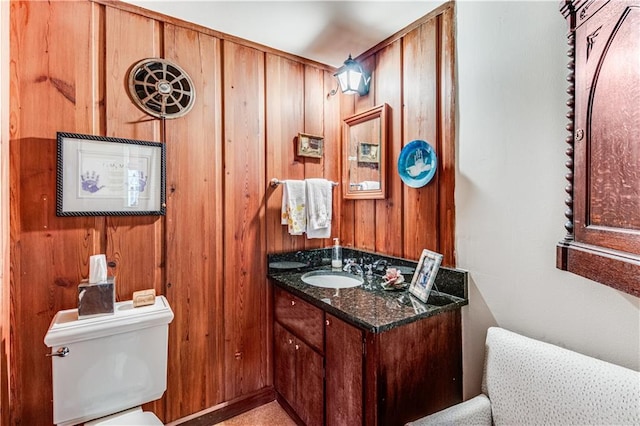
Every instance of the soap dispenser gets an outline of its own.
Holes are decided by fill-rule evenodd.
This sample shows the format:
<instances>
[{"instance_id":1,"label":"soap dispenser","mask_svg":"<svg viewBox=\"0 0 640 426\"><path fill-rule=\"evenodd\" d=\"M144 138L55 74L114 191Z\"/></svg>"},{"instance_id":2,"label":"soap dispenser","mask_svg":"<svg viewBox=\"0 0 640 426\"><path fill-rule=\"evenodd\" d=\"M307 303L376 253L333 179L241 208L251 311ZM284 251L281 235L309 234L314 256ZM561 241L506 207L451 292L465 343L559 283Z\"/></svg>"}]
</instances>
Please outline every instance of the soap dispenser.
<instances>
[{"instance_id":1,"label":"soap dispenser","mask_svg":"<svg viewBox=\"0 0 640 426\"><path fill-rule=\"evenodd\" d=\"M332 249L332 259L331 264L333 269L341 269L342 267L342 248L339 243L339 238L334 238L333 241L334 241L334 245Z\"/></svg>"}]
</instances>

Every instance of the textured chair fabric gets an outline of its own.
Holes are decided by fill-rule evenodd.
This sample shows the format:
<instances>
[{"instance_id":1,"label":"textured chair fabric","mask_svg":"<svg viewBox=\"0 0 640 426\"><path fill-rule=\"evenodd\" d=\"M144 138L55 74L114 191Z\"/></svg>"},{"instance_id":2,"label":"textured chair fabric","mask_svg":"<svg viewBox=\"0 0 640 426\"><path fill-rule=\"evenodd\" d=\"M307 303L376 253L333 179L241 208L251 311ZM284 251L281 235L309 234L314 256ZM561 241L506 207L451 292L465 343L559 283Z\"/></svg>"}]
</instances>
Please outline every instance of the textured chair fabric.
<instances>
[{"instance_id":1,"label":"textured chair fabric","mask_svg":"<svg viewBox=\"0 0 640 426\"><path fill-rule=\"evenodd\" d=\"M640 425L640 373L550 344L533 339L493 326L487 332L485 367L482 390L490 402L491 418L488 423L478 412L478 417L470 411L486 409L477 401L467 405L478 397L416 421L415 425L449 424L464 425L494 424L505 425ZM463 410L459 418L457 413L458 409Z\"/></svg>"},{"instance_id":2,"label":"textured chair fabric","mask_svg":"<svg viewBox=\"0 0 640 426\"><path fill-rule=\"evenodd\" d=\"M485 394L480 395L456 405L443 410L408 424L413 426L434 425L446 426L465 425L482 425L491 426L492 422L491 403Z\"/></svg>"}]
</instances>

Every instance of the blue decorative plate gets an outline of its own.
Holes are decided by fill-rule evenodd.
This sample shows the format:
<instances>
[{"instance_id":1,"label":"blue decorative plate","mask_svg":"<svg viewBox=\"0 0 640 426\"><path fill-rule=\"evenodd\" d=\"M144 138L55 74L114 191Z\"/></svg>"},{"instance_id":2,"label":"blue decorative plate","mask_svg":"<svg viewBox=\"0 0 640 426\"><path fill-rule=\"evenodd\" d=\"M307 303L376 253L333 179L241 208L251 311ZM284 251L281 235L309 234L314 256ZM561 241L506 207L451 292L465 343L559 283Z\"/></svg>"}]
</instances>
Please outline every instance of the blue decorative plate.
<instances>
[{"instance_id":1,"label":"blue decorative plate","mask_svg":"<svg viewBox=\"0 0 640 426\"><path fill-rule=\"evenodd\" d=\"M414 188L418 188L427 184L434 177L437 167L437 159L434 148L428 143L422 140L414 140L407 144L402 150L399 156L398 163L398 172L403 182L408 186Z\"/></svg>"}]
</instances>

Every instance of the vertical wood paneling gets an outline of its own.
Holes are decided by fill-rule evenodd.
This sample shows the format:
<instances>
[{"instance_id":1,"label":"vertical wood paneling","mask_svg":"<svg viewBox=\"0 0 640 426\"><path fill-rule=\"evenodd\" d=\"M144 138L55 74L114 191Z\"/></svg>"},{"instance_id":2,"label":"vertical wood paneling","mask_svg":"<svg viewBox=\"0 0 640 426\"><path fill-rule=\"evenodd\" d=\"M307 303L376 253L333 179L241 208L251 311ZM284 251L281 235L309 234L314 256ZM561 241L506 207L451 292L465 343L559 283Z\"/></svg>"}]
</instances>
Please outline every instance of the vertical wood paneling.
<instances>
[{"instance_id":1,"label":"vertical wood paneling","mask_svg":"<svg viewBox=\"0 0 640 426\"><path fill-rule=\"evenodd\" d=\"M9 30L10 26L8 2L1 2L0 7L0 407L7 407L0 410L0 424L9 424L9 370L10 314L10 265L9 250L10 244L9 215L10 208L9 201L9 125L8 121L9 93L8 65L9 61Z\"/></svg>"},{"instance_id":2,"label":"vertical wood paneling","mask_svg":"<svg viewBox=\"0 0 640 426\"><path fill-rule=\"evenodd\" d=\"M376 216L376 200L355 200L354 211L355 216L354 225L355 247L367 250L374 251L376 244L376 229L379 225ZM376 92L377 86L375 83L377 72L373 71L372 76L369 94L363 96L355 95L355 113L361 112L373 107L378 103L379 99ZM361 61L362 66L368 71L375 70L375 54Z\"/></svg>"},{"instance_id":3,"label":"vertical wood paneling","mask_svg":"<svg viewBox=\"0 0 640 426\"><path fill-rule=\"evenodd\" d=\"M403 121L403 145L415 139L425 140L431 144L439 157L438 130L439 123L438 112L438 72L439 68L438 53L438 17L427 22L405 36L403 40L403 95L404 102ZM403 210L404 236L404 245L403 256L410 258L418 258L423 248L438 251L439 245L438 187L440 175L438 171L432 181L424 187L414 189L403 185L404 201Z\"/></svg>"},{"instance_id":4,"label":"vertical wood paneling","mask_svg":"<svg viewBox=\"0 0 640 426\"><path fill-rule=\"evenodd\" d=\"M355 224L356 212L355 208L356 200L341 199L340 220L341 226L340 228L341 242L343 246L356 247ZM340 125L340 157L344 158L345 149L344 145L346 142L344 135L344 119L355 113L355 100L354 96L344 95L340 94L336 95L340 100L340 112L341 116Z\"/></svg>"},{"instance_id":5,"label":"vertical wood paneling","mask_svg":"<svg viewBox=\"0 0 640 426\"><path fill-rule=\"evenodd\" d=\"M365 68L374 71L369 95L342 96L341 119L372 106L387 102L391 112L388 121L387 199L382 200L341 200L341 236L344 244L417 260L423 248L443 252L445 265L454 266L455 217L454 204L455 152L455 137L454 66L453 3L441 8L442 13L435 15L390 44L361 60ZM438 156L438 170L433 180L425 187L414 189L403 184L397 173L397 160L403 146L415 139L427 140L434 148Z\"/></svg>"},{"instance_id":6,"label":"vertical wood paneling","mask_svg":"<svg viewBox=\"0 0 640 426\"><path fill-rule=\"evenodd\" d=\"M266 270L265 215L265 144L264 121L265 92L264 79L265 60L262 52L227 41L223 42L224 155L225 160L224 203L225 220L224 237L225 257L224 269L225 291L224 295L225 331L225 401L264 387L268 380L267 363L269 341L268 337L267 310L269 306L265 281Z\"/></svg>"},{"instance_id":7,"label":"vertical wood paneling","mask_svg":"<svg viewBox=\"0 0 640 426\"><path fill-rule=\"evenodd\" d=\"M149 116L137 108L129 98L127 86L129 69L141 59L160 56L160 26L156 21L134 14L113 8L107 6L105 26L106 59L105 78L106 131L108 136L154 141L160 141L160 121ZM107 259L118 263L113 273L116 277L116 292L118 300L131 300L133 291L154 288L159 293L163 293L162 283L163 245L163 230L164 218L157 216L107 217Z\"/></svg>"},{"instance_id":8,"label":"vertical wood paneling","mask_svg":"<svg viewBox=\"0 0 640 426\"><path fill-rule=\"evenodd\" d=\"M401 87L402 78L401 62L402 56L401 41L397 41L376 54L375 75L376 79L375 83L376 97L389 105L389 113L387 117L387 167L386 171L387 187L387 198L383 200L376 200L375 212L376 224L374 231L375 237L375 251L382 252L395 256L402 256L403 227L402 214L402 183L397 174L397 162L402 146L402 94Z\"/></svg>"},{"instance_id":9,"label":"vertical wood paneling","mask_svg":"<svg viewBox=\"0 0 640 426\"><path fill-rule=\"evenodd\" d=\"M90 53L93 41L91 4L56 2L51 3L12 2L10 45L11 65L10 110L10 207L11 293L11 424L44 424L52 418L51 395L51 360L43 356L48 351L42 340L51 320L58 310L73 307L77 302L77 283L88 275L88 257L100 249L100 235L94 227L96 220L92 218L57 218L55 212L56 131L91 132L91 117L98 102L91 98L93 80L87 77L93 67ZM74 49L69 49L68 40L84 40Z\"/></svg>"},{"instance_id":10,"label":"vertical wood paneling","mask_svg":"<svg viewBox=\"0 0 640 426\"><path fill-rule=\"evenodd\" d=\"M305 66L304 81L304 128L306 133L324 136L324 112L323 103L324 79L323 72L316 68L309 66ZM323 158L318 159L306 157L304 159L306 178L320 178L325 176L324 169L324 159L331 155L325 152ZM323 239L305 239L305 248L308 249L323 247L327 242ZM333 194L339 193L334 187Z\"/></svg>"},{"instance_id":11,"label":"vertical wood paneling","mask_svg":"<svg viewBox=\"0 0 640 426\"><path fill-rule=\"evenodd\" d=\"M323 99L324 133L325 142L323 164L324 162L324 177L335 182L340 182L341 159L341 130L340 107L340 96L335 96L327 97L328 93L335 88L336 80L332 73L324 71L323 74L324 89L321 94ZM338 186L333 188L332 225L331 237L340 237L342 189ZM325 243L332 243L331 240Z\"/></svg>"},{"instance_id":12,"label":"vertical wood paneling","mask_svg":"<svg viewBox=\"0 0 640 426\"><path fill-rule=\"evenodd\" d=\"M305 175L304 163L302 157L297 157L296 136L303 131L304 121L304 65L275 55L266 54L266 111L278 111L266 116L267 123L266 128L267 133L266 174L267 179L277 178L281 180L290 179L304 179ZM304 248L304 237L290 235L287 231L287 226L281 224L281 207L283 189L281 184L274 188L267 188L267 252L279 252L300 250Z\"/></svg>"},{"instance_id":13,"label":"vertical wood paneling","mask_svg":"<svg viewBox=\"0 0 640 426\"><path fill-rule=\"evenodd\" d=\"M439 208L439 252L444 255L443 265L456 266L455 253L455 201L454 197L455 181L455 104L456 97L455 82L455 60L454 17L453 8L449 8L444 11L440 20L440 103L441 107L439 129L440 129L439 148L440 157L439 164Z\"/></svg>"},{"instance_id":14,"label":"vertical wood paneling","mask_svg":"<svg viewBox=\"0 0 640 426\"><path fill-rule=\"evenodd\" d=\"M222 250L222 209L217 207L224 204L222 188L222 152L220 88L220 40L194 31L165 24L164 33L165 58L181 66L190 76L196 89L196 101L192 110L184 116L167 122L166 128L167 182L166 247L166 295L175 315L169 331L169 372L166 399L166 423L223 402L223 380L224 340L223 331L219 326L222 322L222 275L218 272L223 269Z\"/></svg>"}]
</instances>

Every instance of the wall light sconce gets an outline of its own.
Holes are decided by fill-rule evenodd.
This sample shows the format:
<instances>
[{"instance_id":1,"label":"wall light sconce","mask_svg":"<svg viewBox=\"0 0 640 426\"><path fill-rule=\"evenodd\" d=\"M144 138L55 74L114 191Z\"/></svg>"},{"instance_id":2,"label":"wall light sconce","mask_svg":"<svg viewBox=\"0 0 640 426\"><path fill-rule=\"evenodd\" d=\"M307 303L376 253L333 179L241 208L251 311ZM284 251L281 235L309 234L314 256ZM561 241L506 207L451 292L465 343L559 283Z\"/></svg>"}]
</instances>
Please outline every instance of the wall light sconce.
<instances>
[{"instance_id":1,"label":"wall light sconce","mask_svg":"<svg viewBox=\"0 0 640 426\"><path fill-rule=\"evenodd\" d=\"M357 93L362 96L368 94L371 79L371 75L365 71L361 65L351 57L351 53L342 67L340 67L334 75L338 80L340 90L345 94L355 94ZM335 95L338 89L337 87L329 93L327 97Z\"/></svg>"}]
</instances>

